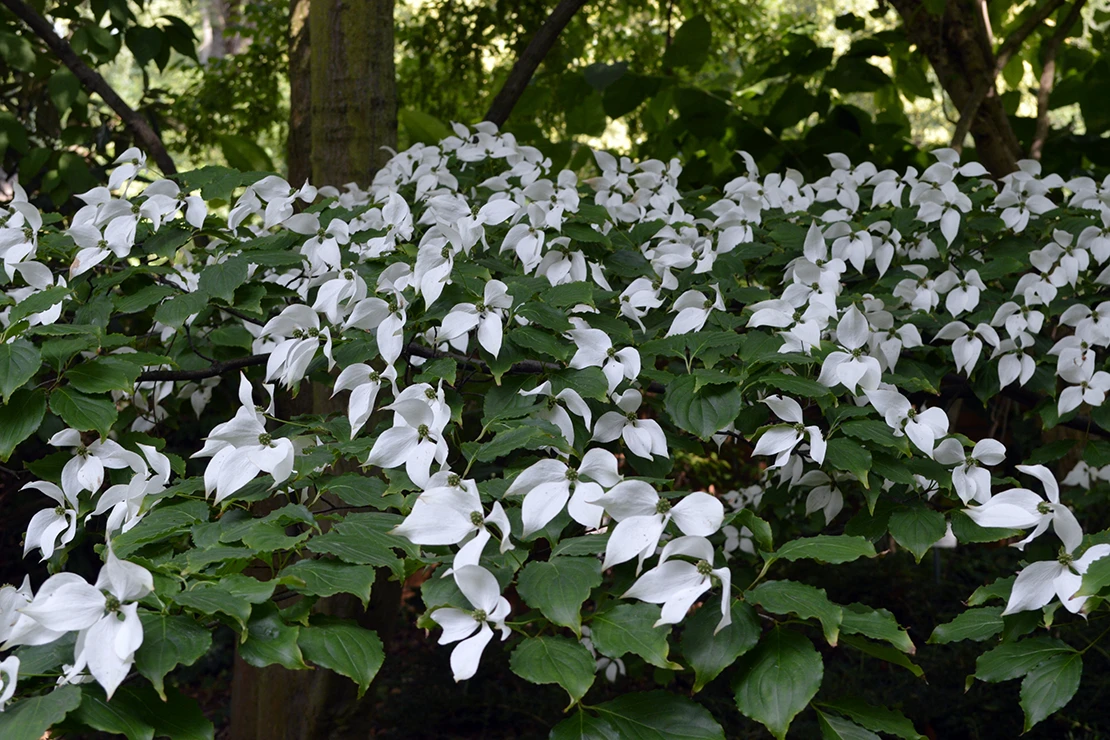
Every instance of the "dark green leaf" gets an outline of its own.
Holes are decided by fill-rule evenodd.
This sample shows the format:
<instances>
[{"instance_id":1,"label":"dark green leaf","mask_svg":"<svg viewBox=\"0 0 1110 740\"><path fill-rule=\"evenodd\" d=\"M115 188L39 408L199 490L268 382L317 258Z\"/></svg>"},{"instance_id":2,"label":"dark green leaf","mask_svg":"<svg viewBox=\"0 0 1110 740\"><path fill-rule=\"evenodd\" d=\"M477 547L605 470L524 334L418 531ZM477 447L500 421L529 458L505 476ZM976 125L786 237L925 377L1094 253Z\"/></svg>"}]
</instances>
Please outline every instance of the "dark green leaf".
<instances>
[{"instance_id":1,"label":"dark green leaf","mask_svg":"<svg viewBox=\"0 0 1110 740\"><path fill-rule=\"evenodd\" d=\"M518 592L528 605L539 610L555 624L573 629L576 634L580 634L581 618L581 606L589 597L591 590L601 584L601 564L596 558L554 557L545 562L532 562L525 566L518 577Z\"/></svg>"},{"instance_id":2,"label":"dark green leaf","mask_svg":"<svg viewBox=\"0 0 1110 740\"><path fill-rule=\"evenodd\" d=\"M5 404L0 407L0 462L7 462L18 445L32 435L38 428L45 414L46 406L46 398L42 390L20 390L15 392Z\"/></svg>"},{"instance_id":3,"label":"dark green leaf","mask_svg":"<svg viewBox=\"0 0 1110 740\"><path fill-rule=\"evenodd\" d=\"M754 651L743 660L734 689L737 706L744 715L761 723L779 740L783 740L794 717L806 707L821 685L823 674L823 663L820 655L806 637L790 630L777 627L764 636Z\"/></svg>"},{"instance_id":4,"label":"dark green leaf","mask_svg":"<svg viewBox=\"0 0 1110 740\"><path fill-rule=\"evenodd\" d=\"M199 274L199 287L201 292L222 299L229 304L233 301L235 290L246 281L248 270L248 263L246 258L240 257L234 257L224 262L210 265L204 268Z\"/></svg>"},{"instance_id":5,"label":"dark green leaf","mask_svg":"<svg viewBox=\"0 0 1110 740\"><path fill-rule=\"evenodd\" d=\"M32 378L42 364L42 357L39 350L25 339L19 338L12 342L0 344L0 392L3 402L7 403L13 392L21 387Z\"/></svg>"},{"instance_id":6,"label":"dark green leaf","mask_svg":"<svg viewBox=\"0 0 1110 740\"><path fill-rule=\"evenodd\" d=\"M983 607L969 609L958 616L950 622L939 625L935 628L928 640L929 644L944 644L964 640L983 641L1003 631L1002 607Z\"/></svg>"},{"instance_id":7,"label":"dark green leaf","mask_svg":"<svg viewBox=\"0 0 1110 740\"><path fill-rule=\"evenodd\" d=\"M946 534L945 518L942 514L919 503L897 508L890 516L889 529L890 533L897 543L910 551L918 562L931 547Z\"/></svg>"},{"instance_id":8,"label":"dark green leaf","mask_svg":"<svg viewBox=\"0 0 1110 740\"><path fill-rule=\"evenodd\" d=\"M166 698L163 682L166 675L177 665L191 665L209 650L212 642L211 632L203 628L187 616L141 613L140 617L143 627L143 643L135 655L135 668L148 679L164 702Z\"/></svg>"},{"instance_id":9,"label":"dark green leaf","mask_svg":"<svg viewBox=\"0 0 1110 740\"><path fill-rule=\"evenodd\" d=\"M117 418L116 405L106 398L96 398L85 395L67 387L57 387L50 393L49 402L51 410L61 418L71 428L82 431L96 431L103 437L107 435Z\"/></svg>"},{"instance_id":10,"label":"dark green leaf","mask_svg":"<svg viewBox=\"0 0 1110 740\"><path fill-rule=\"evenodd\" d=\"M596 666L594 658L580 642L562 637L544 637L528 638L521 642L513 652L510 661L510 669L517 675L534 684L558 684L567 691L572 705L580 700L593 684Z\"/></svg>"},{"instance_id":11,"label":"dark green leaf","mask_svg":"<svg viewBox=\"0 0 1110 740\"><path fill-rule=\"evenodd\" d=\"M877 555L871 542L862 537L842 535L837 536L827 535L819 535L812 537L796 539L786 543L772 556L771 560L784 560L795 561L799 559L810 559L833 564L838 564L853 561L861 557L873 558Z\"/></svg>"},{"instance_id":12,"label":"dark green leaf","mask_svg":"<svg viewBox=\"0 0 1110 740\"><path fill-rule=\"evenodd\" d=\"M58 723L82 703L82 692L78 687L70 685L57 688L44 695L21 700L8 705L4 712L0 713L0 736L5 740L40 740L51 727Z\"/></svg>"},{"instance_id":13,"label":"dark green leaf","mask_svg":"<svg viewBox=\"0 0 1110 740\"><path fill-rule=\"evenodd\" d=\"M724 732L709 711L687 698L661 691L626 694L617 699L593 707L615 732L615 737L624 740L724 740ZM563 737L607 737L607 735L576 735Z\"/></svg>"},{"instance_id":14,"label":"dark green leaf","mask_svg":"<svg viewBox=\"0 0 1110 740\"><path fill-rule=\"evenodd\" d=\"M706 62L712 49L712 30L709 21L702 15L697 15L685 21L675 33L671 43L664 52L663 63L665 68L682 68L692 73L697 72Z\"/></svg>"},{"instance_id":15,"label":"dark green leaf","mask_svg":"<svg viewBox=\"0 0 1110 740\"><path fill-rule=\"evenodd\" d=\"M349 678L357 684L359 698L363 695L381 667L385 657L382 643L376 633L353 624L338 621L332 622L315 621L309 626L300 628L297 642L304 656L311 662Z\"/></svg>"},{"instance_id":16,"label":"dark green leaf","mask_svg":"<svg viewBox=\"0 0 1110 740\"><path fill-rule=\"evenodd\" d=\"M130 393L134 388L135 381L142 369L140 366L115 357L98 357L73 366L65 372L65 377L71 386L82 393L97 394L118 390Z\"/></svg>"},{"instance_id":17,"label":"dark green leaf","mask_svg":"<svg viewBox=\"0 0 1110 740\"><path fill-rule=\"evenodd\" d=\"M795 614L804 619L815 618L821 623L824 635L829 644L835 646L838 640L843 613L841 607L829 601L825 591L808 585L791 581L766 581L752 590L745 593L745 601L761 606L767 611L776 614Z\"/></svg>"},{"instance_id":18,"label":"dark green leaf","mask_svg":"<svg viewBox=\"0 0 1110 740\"><path fill-rule=\"evenodd\" d=\"M751 606L734 599L731 608L731 624L714 634L721 617L719 611L704 606L686 619L681 644L683 655L695 671L694 692L699 691L728 667L740 656L748 652L759 640L761 629L758 618Z\"/></svg>"},{"instance_id":19,"label":"dark green leaf","mask_svg":"<svg viewBox=\"0 0 1110 740\"><path fill-rule=\"evenodd\" d=\"M1079 687L1083 670L1081 654L1076 652L1054 655L1029 672L1022 681L1020 696L1020 704L1025 714L1024 731L1028 732L1032 727L1068 704Z\"/></svg>"},{"instance_id":20,"label":"dark green leaf","mask_svg":"<svg viewBox=\"0 0 1110 740\"><path fill-rule=\"evenodd\" d=\"M265 602L254 607L247 625L247 638L239 647L239 655L248 664L259 668L274 664L293 670L306 668L298 642L302 627L286 624L276 606L271 602Z\"/></svg>"},{"instance_id":21,"label":"dark green leaf","mask_svg":"<svg viewBox=\"0 0 1110 740\"><path fill-rule=\"evenodd\" d=\"M668 659L669 648L667 637L670 631L669 624L658 627L653 626L660 616L660 608L652 604L642 603L630 604L626 603L596 614L590 623L592 640L596 649L605 656L616 659L630 652L638 655L657 667L674 670L682 667Z\"/></svg>"},{"instance_id":22,"label":"dark green leaf","mask_svg":"<svg viewBox=\"0 0 1110 740\"><path fill-rule=\"evenodd\" d=\"M290 587L294 590L312 596L326 597L341 593L347 593L358 597L365 607L368 603L375 578L375 569L367 565L354 565L327 560L301 560L287 567L280 573L280 577L294 577L304 582L304 586L296 585Z\"/></svg>"}]
</instances>

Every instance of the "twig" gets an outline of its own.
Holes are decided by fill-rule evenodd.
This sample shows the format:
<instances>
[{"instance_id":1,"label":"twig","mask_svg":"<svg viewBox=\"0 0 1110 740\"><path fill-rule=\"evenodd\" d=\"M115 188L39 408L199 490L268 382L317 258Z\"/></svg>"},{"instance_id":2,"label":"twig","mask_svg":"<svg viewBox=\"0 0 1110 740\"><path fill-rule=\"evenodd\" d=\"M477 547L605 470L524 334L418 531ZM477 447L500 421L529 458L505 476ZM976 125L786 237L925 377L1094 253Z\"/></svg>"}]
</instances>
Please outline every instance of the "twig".
<instances>
[{"instance_id":1,"label":"twig","mask_svg":"<svg viewBox=\"0 0 1110 740\"><path fill-rule=\"evenodd\" d=\"M493 122L499 127L504 125L539 65L546 56L563 30L578 10L585 4L586 0L561 0L557 6L529 43L514 65L506 81L494 99L484 119Z\"/></svg>"},{"instance_id":2,"label":"twig","mask_svg":"<svg viewBox=\"0 0 1110 740\"><path fill-rule=\"evenodd\" d=\"M1022 25L1003 41L994 60L994 65L987 78L980 80L973 89L970 96L961 110L959 119L951 141L951 148L962 152L963 143L971 128L972 123L982 102L994 88L995 82L1012 57L1021 47L1029 36L1053 13L1064 4L1066 0L1051 0L1033 13Z\"/></svg>"},{"instance_id":3,"label":"twig","mask_svg":"<svg viewBox=\"0 0 1110 740\"><path fill-rule=\"evenodd\" d=\"M165 175L176 174L174 163L157 134L144 117L128 106L100 74L86 65L67 42L56 34L50 22L21 0L0 0L40 38L73 73L86 89L99 95L133 133L138 142L151 156Z\"/></svg>"},{"instance_id":4,"label":"twig","mask_svg":"<svg viewBox=\"0 0 1110 740\"><path fill-rule=\"evenodd\" d=\"M1076 0L1063 22L1058 25L1054 34L1042 47L1043 65L1037 97L1037 115L1035 133L1030 149L1030 157L1037 160L1041 158L1045 142L1049 132L1049 99L1054 86L1056 67L1056 58L1059 48L1079 18L1086 0Z\"/></svg>"}]
</instances>

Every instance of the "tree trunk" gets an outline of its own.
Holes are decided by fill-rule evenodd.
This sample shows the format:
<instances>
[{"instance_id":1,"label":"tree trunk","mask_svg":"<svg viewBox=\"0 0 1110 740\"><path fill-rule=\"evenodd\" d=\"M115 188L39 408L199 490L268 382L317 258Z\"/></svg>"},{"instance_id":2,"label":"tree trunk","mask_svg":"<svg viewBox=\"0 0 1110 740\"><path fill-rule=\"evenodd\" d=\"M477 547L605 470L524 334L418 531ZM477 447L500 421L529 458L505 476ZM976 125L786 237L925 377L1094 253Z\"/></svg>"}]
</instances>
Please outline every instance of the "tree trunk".
<instances>
[{"instance_id":1,"label":"tree trunk","mask_svg":"<svg viewBox=\"0 0 1110 740\"><path fill-rule=\"evenodd\" d=\"M958 111L966 111L978 85L986 85L987 93L973 115L970 132L974 140L979 160L994 177L1000 177L1016 170L1023 153L995 87L994 78L995 60L975 4L961 0L948 0L942 17L929 14L920 0L891 0L891 4L902 18L907 36L928 59L942 86Z\"/></svg>"},{"instance_id":2,"label":"tree trunk","mask_svg":"<svg viewBox=\"0 0 1110 740\"><path fill-rule=\"evenodd\" d=\"M309 39L309 16L310 0L290 0L290 29L288 43L290 94L290 114L287 147L288 180L295 188L312 178L311 154L312 150L311 83L311 61Z\"/></svg>"},{"instance_id":3,"label":"tree trunk","mask_svg":"<svg viewBox=\"0 0 1110 740\"><path fill-rule=\"evenodd\" d=\"M311 167L313 184L342 186L350 181L368 187L374 173L392 156L380 147L396 147L397 125L394 59L393 0L315 0L309 10L311 73Z\"/></svg>"},{"instance_id":4,"label":"tree trunk","mask_svg":"<svg viewBox=\"0 0 1110 740\"><path fill-rule=\"evenodd\" d=\"M317 186L356 183L366 188L390 154L381 147L396 148L396 99L394 73L393 0L291 0L289 42L291 106L288 151L289 181L297 187L307 179ZM370 737L370 718L374 703L373 689L360 701L353 681L326 670L290 671L278 666L257 669L236 658L232 686L231 739L241 740L363 740ZM388 580L389 570L379 568L368 611L352 596L340 595L319 601L314 611L354 619L362 626L375 631L386 645L399 617L401 584ZM281 414L343 412L344 406L329 397L331 389L305 382L298 397L282 404Z\"/></svg>"}]
</instances>

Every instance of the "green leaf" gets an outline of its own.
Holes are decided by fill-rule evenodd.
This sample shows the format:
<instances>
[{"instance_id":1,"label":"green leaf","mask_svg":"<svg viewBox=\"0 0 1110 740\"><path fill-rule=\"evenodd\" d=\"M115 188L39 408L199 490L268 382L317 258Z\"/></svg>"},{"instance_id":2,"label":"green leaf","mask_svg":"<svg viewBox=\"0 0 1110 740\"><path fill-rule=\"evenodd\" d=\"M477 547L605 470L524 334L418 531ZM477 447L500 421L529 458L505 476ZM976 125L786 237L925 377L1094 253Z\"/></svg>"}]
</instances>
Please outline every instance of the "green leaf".
<instances>
[{"instance_id":1,"label":"green leaf","mask_svg":"<svg viewBox=\"0 0 1110 740\"><path fill-rule=\"evenodd\" d=\"M818 535L813 537L796 539L784 544L770 559L795 561L801 559L810 559L833 564L850 562L862 557L875 557L876 553L870 541L863 537L842 535Z\"/></svg>"},{"instance_id":2,"label":"green leaf","mask_svg":"<svg viewBox=\"0 0 1110 740\"><path fill-rule=\"evenodd\" d=\"M821 685L823 674L823 661L810 640L799 633L776 626L743 661L734 688L736 704L742 714L761 723L779 740L783 740L794 717L806 707Z\"/></svg>"},{"instance_id":3,"label":"green leaf","mask_svg":"<svg viewBox=\"0 0 1110 740\"><path fill-rule=\"evenodd\" d=\"M43 645L19 647L14 654L20 659L19 676L30 676L36 674L44 674L60 667L65 663L73 663L76 633L70 633L57 640Z\"/></svg>"},{"instance_id":4,"label":"green leaf","mask_svg":"<svg viewBox=\"0 0 1110 740\"><path fill-rule=\"evenodd\" d=\"M707 440L734 421L739 413L743 400L738 386L706 385L696 392L697 378L691 375L686 375L678 378L667 387L665 398L666 411L673 421L681 428L694 434L702 439Z\"/></svg>"},{"instance_id":5,"label":"green leaf","mask_svg":"<svg viewBox=\"0 0 1110 740\"><path fill-rule=\"evenodd\" d=\"M926 740L925 736L918 734L912 723L900 712L883 707L877 707L869 705L859 699L847 698L821 704L822 707L838 712L870 730L897 736L906 740Z\"/></svg>"},{"instance_id":6,"label":"green leaf","mask_svg":"<svg viewBox=\"0 0 1110 740\"><path fill-rule=\"evenodd\" d=\"M375 568L365 565L354 565L327 560L301 560L283 569L278 577L284 578L291 577L301 580L305 585L292 585L292 589L298 592L314 596L325 597L341 593L351 594L359 598L364 607L368 604L375 577Z\"/></svg>"},{"instance_id":7,"label":"green leaf","mask_svg":"<svg viewBox=\"0 0 1110 740\"><path fill-rule=\"evenodd\" d=\"M18 445L32 435L39 427L45 414L46 406L46 397L42 390L20 390L15 392L11 397L0 409L0 462L7 462Z\"/></svg>"},{"instance_id":8,"label":"green leaf","mask_svg":"<svg viewBox=\"0 0 1110 740\"><path fill-rule=\"evenodd\" d=\"M178 604L206 615L224 614L232 618L239 624L241 628L245 628L251 614L251 604L245 597L231 593L219 584L202 583L192 589L173 594L171 598Z\"/></svg>"},{"instance_id":9,"label":"green leaf","mask_svg":"<svg viewBox=\"0 0 1110 740\"><path fill-rule=\"evenodd\" d=\"M51 391L49 398L50 407L68 426L81 431L96 431L105 438L116 420L118 414L115 404L105 398L96 398L85 395L67 387L59 387Z\"/></svg>"},{"instance_id":10,"label":"green leaf","mask_svg":"<svg viewBox=\"0 0 1110 740\"><path fill-rule=\"evenodd\" d=\"M113 550L118 557L125 559L142 546L184 533L195 524L208 521L210 506L204 501L190 500L182 502L172 502L156 507L131 529L114 536L112 541Z\"/></svg>"},{"instance_id":11,"label":"green leaf","mask_svg":"<svg viewBox=\"0 0 1110 740\"><path fill-rule=\"evenodd\" d=\"M891 515L889 522L889 531L897 543L910 551L918 562L931 547L945 535L946 531L945 519L943 514L918 503L897 508Z\"/></svg>"},{"instance_id":12,"label":"green leaf","mask_svg":"<svg viewBox=\"0 0 1110 740\"><path fill-rule=\"evenodd\" d=\"M695 74L704 65L712 50L712 30L710 24L704 15L697 15L684 22L675 34L663 57L664 68L682 68Z\"/></svg>"},{"instance_id":13,"label":"green leaf","mask_svg":"<svg viewBox=\"0 0 1110 740\"><path fill-rule=\"evenodd\" d=\"M697 692L758 643L762 628L753 609L743 602L733 600L731 608L731 624L714 634L721 615L717 610L703 606L686 619L681 641L682 653L695 672L694 692Z\"/></svg>"},{"instance_id":14,"label":"green leaf","mask_svg":"<svg viewBox=\"0 0 1110 740\"><path fill-rule=\"evenodd\" d=\"M652 665L669 670L680 670L681 666L667 659L669 648L667 637L671 628L668 624L657 628L653 626L660 616L660 607L646 603L625 604L595 614L590 624L592 641L596 649L609 658L618 658L630 652L640 656Z\"/></svg>"},{"instance_id":15,"label":"green leaf","mask_svg":"<svg viewBox=\"0 0 1110 740\"><path fill-rule=\"evenodd\" d=\"M841 429L846 435L865 442L873 442L883 446L899 450L906 449L906 437L895 437L893 432L885 422L869 419L848 421L841 425Z\"/></svg>"},{"instance_id":16,"label":"green leaf","mask_svg":"<svg viewBox=\"0 0 1110 740\"><path fill-rule=\"evenodd\" d=\"M571 706L581 700L594 682L596 668L595 661L589 652L580 642L563 637L545 637L527 638L517 646L510 657L510 667L513 673L534 684L557 684L567 691L571 701Z\"/></svg>"},{"instance_id":17,"label":"green leaf","mask_svg":"<svg viewBox=\"0 0 1110 740\"><path fill-rule=\"evenodd\" d=\"M823 713L818 710L817 715L824 740L881 740L878 735L848 720Z\"/></svg>"},{"instance_id":18,"label":"green leaf","mask_svg":"<svg viewBox=\"0 0 1110 740\"><path fill-rule=\"evenodd\" d=\"M33 345L25 339L20 338L10 343L0 344L0 392L3 402L7 403L14 391L20 388L35 375L42 363L42 357L40 351Z\"/></svg>"},{"instance_id":19,"label":"green leaf","mask_svg":"<svg viewBox=\"0 0 1110 740\"><path fill-rule=\"evenodd\" d=\"M60 722L82 703L82 692L78 687L71 685L57 688L44 695L21 700L8 705L4 712L0 713L0 736L5 740L40 740L51 727Z\"/></svg>"},{"instance_id":20,"label":"green leaf","mask_svg":"<svg viewBox=\"0 0 1110 740\"><path fill-rule=\"evenodd\" d=\"M301 627L296 641L306 658L313 663L333 671L354 681L358 687L358 695L360 699L382 666L385 656L381 641L375 632L344 621L324 621L317 618L307 627Z\"/></svg>"},{"instance_id":21,"label":"green leaf","mask_svg":"<svg viewBox=\"0 0 1110 740\"><path fill-rule=\"evenodd\" d=\"M143 643L135 655L135 668L148 680L164 702L166 697L163 681L165 676L177 665L191 665L208 651L212 643L211 632L201 627L193 620L186 616L149 613L141 613L140 617L143 627Z\"/></svg>"},{"instance_id":22,"label":"green leaf","mask_svg":"<svg viewBox=\"0 0 1110 740\"><path fill-rule=\"evenodd\" d=\"M1110 585L1110 558L1101 558L1091 563L1083 577L1081 586L1074 596L1079 597L1097 595Z\"/></svg>"},{"instance_id":23,"label":"green leaf","mask_svg":"<svg viewBox=\"0 0 1110 740\"><path fill-rule=\"evenodd\" d=\"M233 302L235 290L247 280L248 262L246 258L240 257L234 257L224 262L207 266L200 272L198 284L201 292L222 299L229 304Z\"/></svg>"},{"instance_id":24,"label":"green leaf","mask_svg":"<svg viewBox=\"0 0 1110 740\"><path fill-rule=\"evenodd\" d=\"M286 624L276 606L268 601L254 607L248 625L246 638L239 647L240 657L250 665L260 668L273 664L277 664L291 670L306 668L298 642L302 627Z\"/></svg>"},{"instance_id":25,"label":"green leaf","mask_svg":"<svg viewBox=\"0 0 1110 740\"><path fill-rule=\"evenodd\" d=\"M529 419L503 431L499 431L491 441L481 445L475 459L482 462L490 462L517 450L534 450L549 446L561 449L566 446L566 442L553 424L541 420Z\"/></svg>"},{"instance_id":26,"label":"green leaf","mask_svg":"<svg viewBox=\"0 0 1110 740\"><path fill-rule=\"evenodd\" d=\"M43 312L60 302L72 294L72 290L66 287L56 286L33 294L17 303L12 308L8 318L8 324L13 325L34 314Z\"/></svg>"},{"instance_id":27,"label":"green leaf","mask_svg":"<svg viewBox=\"0 0 1110 740\"><path fill-rule=\"evenodd\" d=\"M565 389L576 390L585 400L590 398L601 401L608 401L607 394L607 381L601 369L596 367L592 367L579 370L566 370L551 374L554 392L558 393Z\"/></svg>"},{"instance_id":28,"label":"green leaf","mask_svg":"<svg viewBox=\"0 0 1110 740\"><path fill-rule=\"evenodd\" d=\"M999 682L1024 676L1051 659L1077 653L1072 647L1057 639L1042 636L1018 641L1004 643L978 657L974 677L986 682Z\"/></svg>"},{"instance_id":29,"label":"green leaf","mask_svg":"<svg viewBox=\"0 0 1110 740\"><path fill-rule=\"evenodd\" d=\"M850 635L844 635L843 644L861 651L866 654L888 663L900 666L911 672L915 677L924 678L924 672L922 668L910 660L905 654L894 648Z\"/></svg>"},{"instance_id":30,"label":"green leaf","mask_svg":"<svg viewBox=\"0 0 1110 740\"><path fill-rule=\"evenodd\" d=\"M1028 732L1032 727L1052 714L1066 706L1079 688L1082 674L1082 655L1076 652L1053 656L1029 672L1022 681L1020 696L1020 704L1025 714L1024 731Z\"/></svg>"},{"instance_id":31,"label":"green leaf","mask_svg":"<svg viewBox=\"0 0 1110 740\"><path fill-rule=\"evenodd\" d=\"M1024 534L1022 530L999 528L985 528L978 525L962 510L952 511L951 522L953 534L959 543L976 543L995 542Z\"/></svg>"},{"instance_id":32,"label":"green leaf","mask_svg":"<svg viewBox=\"0 0 1110 740\"><path fill-rule=\"evenodd\" d=\"M826 461L832 468L849 472L856 476L865 488L869 488L868 473L872 466L872 457L869 451L857 443L844 437L835 437L827 441Z\"/></svg>"},{"instance_id":33,"label":"green leaf","mask_svg":"<svg viewBox=\"0 0 1110 740\"><path fill-rule=\"evenodd\" d=\"M761 550L769 552L773 550L773 545L772 532L769 523L755 515L755 513L748 509L744 509L736 514L734 521L744 527L747 527L753 534L753 538Z\"/></svg>"},{"instance_id":34,"label":"green leaf","mask_svg":"<svg viewBox=\"0 0 1110 740\"><path fill-rule=\"evenodd\" d=\"M831 394L830 389L824 385L812 380L796 376L791 376L780 373L772 373L760 377L759 384L765 385L778 392L785 393L793 397L810 398L821 398Z\"/></svg>"},{"instance_id":35,"label":"green leaf","mask_svg":"<svg viewBox=\"0 0 1110 740\"><path fill-rule=\"evenodd\" d=\"M82 393L98 394L115 390L133 392L135 381L142 369L140 366L115 357L98 357L74 366L66 371L65 376L71 386Z\"/></svg>"},{"instance_id":36,"label":"green leaf","mask_svg":"<svg viewBox=\"0 0 1110 740\"><path fill-rule=\"evenodd\" d=\"M439 380L443 380L447 386L454 386L456 382L458 365L457 360L450 358L440 358L423 364L414 379L416 383L426 382L434 384Z\"/></svg>"},{"instance_id":37,"label":"green leaf","mask_svg":"<svg viewBox=\"0 0 1110 740\"><path fill-rule=\"evenodd\" d=\"M82 686L83 699L79 708L70 715L75 720L95 730L124 736L129 740L153 740L155 729L130 709L125 698L117 696L110 704L100 686Z\"/></svg>"},{"instance_id":38,"label":"green leaf","mask_svg":"<svg viewBox=\"0 0 1110 740\"><path fill-rule=\"evenodd\" d=\"M154 316L155 320L170 327L180 328L189 317L199 313L207 307L210 299L208 295L202 292L179 294L161 303L156 310Z\"/></svg>"},{"instance_id":39,"label":"green leaf","mask_svg":"<svg viewBox=\"0 0 1110 740\"><path fill-rule=\"evenodd\" d=\"M628 693L616 699L593 707L614 731L613 737L622 740L724 740L723 730L707 709L688 699L661 690L643 693ZM586 734L561 737L600 737L593 734ZM599 735L607 740L609 736Z\"/></svg>"},{"instance_id":40,"label":"green leaf","mask_svg":"<svg viewBox=\"0 0 1110 740\"><path fill-rule=\"evenodd\" d=\"M843 607L842 631L846 634L860 634L871 638L888 642L903 653L914 654L916 649L907 632L899 626L892 613L884 609L874 609L863 604L853 603Z\"/></svg>"},{"instance_id":41,"label":"green leaf","mask_svg":"<svg viewBox=\"0 0 1110 740\"><path fill-rule=\"evenodd\" d=\"M364 513L360 512L348 515L325 534L312 538L307 546L310 551L320 554L330 554L347 563L390 568L397 577L404 576L404 563L395 551L399 550L410 557L417 558L418 548L407 540L388 533L404 520L400 515L374 512Z\"/></svg>"},{"instance_id":42,"label":"green leaf","mask_svg":"<svg viewBox=\"0 0 1110 740\"><path fill-rule=\"evenodd\" d=\"M938 625L928 639L929 644L945 644L964 640L983 641L1003 631L1002 607L983 607L969 609L958 616L950 622Z\"/></svg>"},{"instance_id":43,"label":"green leaf","mask_svg":"<svg viewBox=\"0 0 1110 740\"><path fill-rule=\"evenodd\" d=\"M766 611L776 614L795 614L804 619L815 618L821 623L824 635L829 644L833 646L837 644L843 612L841 607L829 601L824 590L798 582L782 580L764 582L744 595L746 601L763 607Z\"/></svg>"},{"instance_id":44,"label":"green leaf","mask_svg":"<svg viewBox=\"0 0 1110 740\"><path fill-rule=\"evenodd\" d=\"M571 628L577 636L581 634L581 606L589 596L592 589L600 585L602 580L600 562L595 558L553 557L544 563L534 561L525 566L518 577L518 593L530 607L539 609L541 613L555 624Z\"/></svg>"}]
</instances>

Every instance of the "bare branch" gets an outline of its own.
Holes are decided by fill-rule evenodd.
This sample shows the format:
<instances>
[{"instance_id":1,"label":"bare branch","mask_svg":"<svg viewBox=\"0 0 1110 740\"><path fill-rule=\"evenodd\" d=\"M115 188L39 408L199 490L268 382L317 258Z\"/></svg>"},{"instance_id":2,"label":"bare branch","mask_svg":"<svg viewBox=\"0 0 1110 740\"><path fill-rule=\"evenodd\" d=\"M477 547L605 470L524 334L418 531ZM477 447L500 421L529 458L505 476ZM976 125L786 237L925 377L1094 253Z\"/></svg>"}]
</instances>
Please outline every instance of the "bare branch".
<instances>
[{"instance_id":1,"label":"bare branch","mask_svg":"<svg viewBox=\"0 0 1110 740\"><path fill-rule=\"evenodd\" d=\"M983 100L995 90L995 82L1014 54L1018 52L1028 38L1051 14L1064 5L1066 0L1050 0L1040 7L1003 41L993 61L993 68L987 77L978 81L960 113L960 117L951 141L951 148L961 151L974 119Z\"/></svg>"},{"instance_id":2,"label":"bare branch","mask_svg":"<svg viewBox=\"0 0 1110 740\"><path fill-rule=\"evenodd\" d=\"M1037 115L1035 133L1030 149L1030 157L1039 160L1042 156L1044 144L1049 132L1049 99L1054 86L1056 67L1056 58L1059 48L1079 19L1086 0L1077 0L1062 23L1058 25L1054 34L1042 47L1043 65L1037 97Z\"/></svg>"},{"instance_id":3,"label":"bare branch","mask_svg":"<svg viewBox=\"0 0 1110 740\"><path fill-rule=\"evenodd\" d=\"M207 367L195 370L152 370L141 373L137 378L136 383L160 381L189 381L200 380L221 375L225 373L253 366L265 364L270 356L266 354L259 354L211 364Z\"/></svg>"},{"instance_id":4,"label":"bare branch","mask_svg":"<svg viewBox=\"0 0 1110 740\"><path fill-rule=\"evenodd\" d=\"M561 0L522 53L514 65L505 83L494 99L486 115L484 120L493 122L500 127L504 125L533 75L554 44L560 34L578 10L585 4L586 0Z\"/></svg>"},{"instance_id":5,"label":"bare branch","mask_svg":"<svg viewBox=\"0 0 1110 740\"><path fill-rule=\"evenodd\" d=\"M7 7L29 27L57 56L70 70L87 90L98 94L113 111L120 117L139 143L151 156L165 175L176 174L175 165L157 134L144 117L126 104L101 75L84 63L67 42L56 34L50 22L21 0L0 0Z\"/></svg>"}]
</instances>

